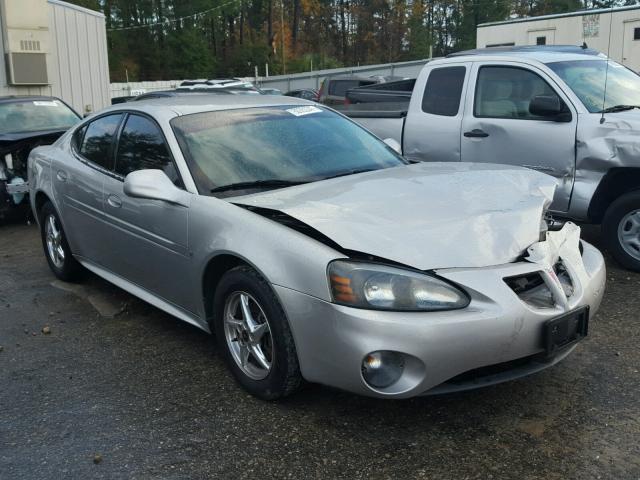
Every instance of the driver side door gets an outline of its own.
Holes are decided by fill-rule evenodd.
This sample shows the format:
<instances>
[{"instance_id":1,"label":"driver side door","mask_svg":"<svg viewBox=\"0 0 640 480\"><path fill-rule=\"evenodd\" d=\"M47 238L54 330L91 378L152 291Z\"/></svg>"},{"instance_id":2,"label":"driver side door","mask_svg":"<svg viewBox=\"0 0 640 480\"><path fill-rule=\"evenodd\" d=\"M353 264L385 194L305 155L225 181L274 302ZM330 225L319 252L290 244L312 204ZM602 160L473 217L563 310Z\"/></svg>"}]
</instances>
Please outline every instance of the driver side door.
<instances>
[{"instance_id":1,"label":"driver side door","mask_svg":"<svg viewBox=\"0 0 640 480\"><path fill-rule=\"evenodd\" d=\"M122 123L115 146L115 158L114 175L105 179L103 189L105 216L110 225L108 242L111 246L111 257L107 260L111 270L118 275L173 304L195 313L195 305L189 304L194 297L189 274L191 259L188 247L188 230L189 208L159 200L128 197L123 190L124 180L130 172L147 169L161 169L179 188L184 188L182 181L161 128L151 117L138 113L128 113Z\"/></svg>"}]
</instances>

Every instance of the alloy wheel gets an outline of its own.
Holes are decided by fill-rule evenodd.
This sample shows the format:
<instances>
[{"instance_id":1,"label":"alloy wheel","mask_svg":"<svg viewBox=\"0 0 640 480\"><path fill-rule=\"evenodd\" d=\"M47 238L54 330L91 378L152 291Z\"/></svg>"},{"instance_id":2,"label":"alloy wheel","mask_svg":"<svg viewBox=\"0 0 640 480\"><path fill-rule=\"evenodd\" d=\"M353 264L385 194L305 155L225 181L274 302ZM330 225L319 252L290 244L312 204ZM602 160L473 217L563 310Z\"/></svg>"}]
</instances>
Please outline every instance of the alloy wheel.
<instances>
[{"instance_id":1,"label":"alloy wheel","mask_svg":"<svg viewBox=\"0 0 640 480\"><path fill-rule=\"evenodd\" d=\"M62 244L63 235L61 229L55 216L51 214L45 218L45 235L48 255L53 263L57 268L61 268L64 266L65 254Z\"/></svg>"},{"instance_id":2,"label":"alloy wheel","mask_svg":"<svg viewBox=\"0 0 640 480\"><path fill-rule=\"evenodd\" d=\"M245 292L234 292L226 299L224 311L224 328L227 345L235 362L245 375L254 380L262 380L269 374L272 368L274 357L274 351L271 330L267 317L259 303L249 294Z\"/></svg>"}]
</instances>

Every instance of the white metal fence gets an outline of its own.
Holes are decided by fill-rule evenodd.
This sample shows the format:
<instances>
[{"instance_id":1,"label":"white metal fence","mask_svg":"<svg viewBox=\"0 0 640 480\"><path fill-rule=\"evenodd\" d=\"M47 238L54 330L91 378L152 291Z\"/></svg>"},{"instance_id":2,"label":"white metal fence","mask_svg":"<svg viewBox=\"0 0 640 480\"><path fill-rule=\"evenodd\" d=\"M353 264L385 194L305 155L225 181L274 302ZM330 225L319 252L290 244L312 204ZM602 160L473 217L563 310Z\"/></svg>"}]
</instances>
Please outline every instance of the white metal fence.
<instances>
[{"instance_id":1,"label":"white metal fence","mask_svg":"<svg viewBox=\"0 0 640 480\"><path fill-rule=\"evenodd\" d=\"M322 70L286 75L253 78L249 76L246 80L251 81L259 87L276 88L284 92L295 89L306 88L318 89L325 78L352 74L362 76L396 76L410 78L415 78L429 59L393 63ZM144 92L172 89L176 88L182 80L171 80L169 81L158 81L115 83L111 83L111 98L134 95Z\"/></svg>"},{"instance_id":2,"label":"white metal fence","mask_svg":"<svg viewBox=\"0 0 640 480\"><path fill-rule=\"evenodd\" d=\"M409 78L413 78L417 77L421 69L430 60L421 60L355 67L350 67L293 74L258 78L257 85L261 87L276 88L284 92L295 89L308 88L318 89L323 79L340 75L352 74L362 76L396 76Z\"/></svg>"}]
</instances>

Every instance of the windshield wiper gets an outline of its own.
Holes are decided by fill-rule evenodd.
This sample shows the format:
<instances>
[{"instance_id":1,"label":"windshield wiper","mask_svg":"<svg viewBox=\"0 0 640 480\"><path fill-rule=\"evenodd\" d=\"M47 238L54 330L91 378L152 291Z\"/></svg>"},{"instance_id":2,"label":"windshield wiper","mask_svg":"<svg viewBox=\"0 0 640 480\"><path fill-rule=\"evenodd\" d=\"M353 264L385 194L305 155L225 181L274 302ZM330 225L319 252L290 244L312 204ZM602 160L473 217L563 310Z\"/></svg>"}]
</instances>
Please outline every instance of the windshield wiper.
<instances>
[{"instance_id":1,"label":"windshield wiper","mask_svg":"<svg viewBox=\"0 0 640 480\"><path fill-rule=\"evenodd\" d=\"M362 169L355 169L329 176L321 178L323 180L337 178L339 177L351 175L368 172L377 170L379 169L373 168L366 168Z\"/></svg>"},{"instance_id":2,"label":"windshield wiper","mask_svg":"<svg viewBox=\"0 0 640 480\"><path fill-rule=\"evenodd\" d=\"M636 105L628 105L620 104L622 105L617 105L609 107L599 111L598 113L611 113L625 111L635 109L640 109L640 106Z\"/></svg>"},{"instance_id":3,"label":"windshield wiper","mask_svg":"<svg viewBox=\"0 0 640 480\"><path fill-rule=\"evenodd\" d=\"M297 180L265 179L267 180L260 180L240 182L216 187L210 190L211 193L223 192L225 191L240 190L256 188L278 188L298 185L310 182L309 181Z\"/></svg>"}]
</instances>

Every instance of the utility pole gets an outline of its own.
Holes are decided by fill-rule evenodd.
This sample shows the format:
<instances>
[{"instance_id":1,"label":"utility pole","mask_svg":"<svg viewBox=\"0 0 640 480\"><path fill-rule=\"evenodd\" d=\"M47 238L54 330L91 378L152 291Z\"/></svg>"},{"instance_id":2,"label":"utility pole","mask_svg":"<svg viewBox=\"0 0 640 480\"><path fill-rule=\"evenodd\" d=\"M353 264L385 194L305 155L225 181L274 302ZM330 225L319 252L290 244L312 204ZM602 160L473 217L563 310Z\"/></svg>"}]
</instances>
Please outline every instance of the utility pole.
<instances>
[{"instance_id":1,"label":"utility pole","mask_svg":"<svg viewBox=\"0 0 640 480\"><path fill-rule=\"evenodd\" d=\"M285 49L284 26L284 0L281 0L281 44L282 58L283 74L286 74L286 62Z\"/></svg>"}]
</instances>

